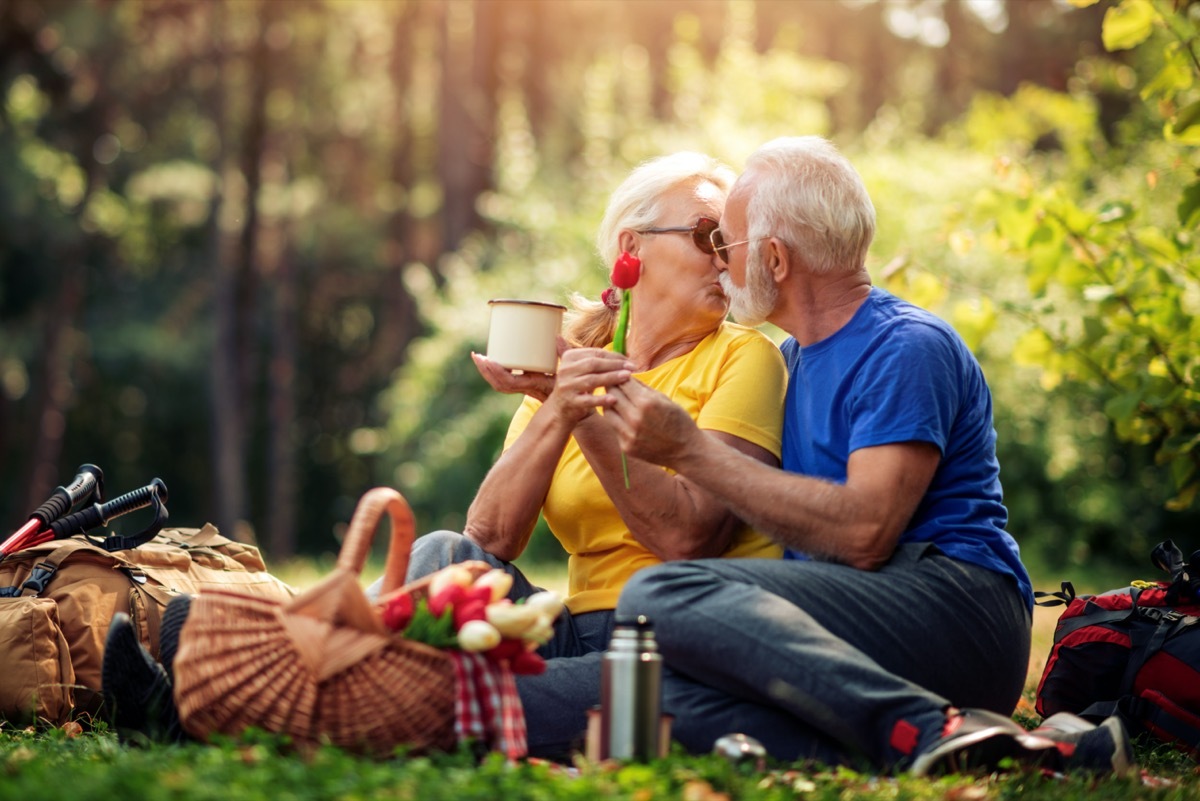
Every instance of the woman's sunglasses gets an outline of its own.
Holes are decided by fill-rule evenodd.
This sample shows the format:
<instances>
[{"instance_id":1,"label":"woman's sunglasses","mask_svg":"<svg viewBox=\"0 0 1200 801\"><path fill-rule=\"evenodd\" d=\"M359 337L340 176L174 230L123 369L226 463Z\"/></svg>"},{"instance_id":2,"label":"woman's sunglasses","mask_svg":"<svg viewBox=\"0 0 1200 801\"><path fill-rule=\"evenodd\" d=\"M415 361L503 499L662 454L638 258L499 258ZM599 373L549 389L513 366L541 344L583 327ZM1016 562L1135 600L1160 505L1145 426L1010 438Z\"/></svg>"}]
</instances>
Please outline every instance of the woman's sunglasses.
<instances>
[{"instance_id":1,"label":"woman's sunglasses","mask_svg":"<svg viewBox=\"0 0 1200 801\"><path fill-rule=\"evenodd\" d=\"M700 251L709 255L714 255L716 243L713 238L715 232L719 238L719 223L711 218L701 217L694 225L686 227L667 227L644 229L640 233L690 233L693 242ZM722 253L722 258L726 257Z\"/></svg>"}]
</instances>

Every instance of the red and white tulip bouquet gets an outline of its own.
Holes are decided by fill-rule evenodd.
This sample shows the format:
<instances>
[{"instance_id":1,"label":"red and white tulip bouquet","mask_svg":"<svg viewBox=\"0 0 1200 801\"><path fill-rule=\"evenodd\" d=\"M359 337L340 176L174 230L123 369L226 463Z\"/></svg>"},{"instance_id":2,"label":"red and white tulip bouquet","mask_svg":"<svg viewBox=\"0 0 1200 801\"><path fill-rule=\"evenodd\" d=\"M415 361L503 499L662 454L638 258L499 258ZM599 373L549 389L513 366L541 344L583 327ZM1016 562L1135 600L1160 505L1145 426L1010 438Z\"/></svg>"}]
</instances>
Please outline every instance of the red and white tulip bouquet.
<instances>
[{"instance_id":1,"label":"red and white tulip bouquet","mask_svg":"<svg viewBox=\"0 0 1200 801\"><path fill-rule=\"evenodd\" d=\"M387 600L382 610L385 626L407 638L440 648L456 648L466 652L482 654L490 663L507 666L514 674L539 674L545 670L544 660L534 651L552 637L554 622L563 609L563 601L557 593L545 591L536 593L515 603L506 597L512 585L512 577L503 570L493 569L475 578L475 573L465 567L452 565L433 575L428 588L428 597L414 602L413 596L405 593Z\"/></svg>"}]
</instances>

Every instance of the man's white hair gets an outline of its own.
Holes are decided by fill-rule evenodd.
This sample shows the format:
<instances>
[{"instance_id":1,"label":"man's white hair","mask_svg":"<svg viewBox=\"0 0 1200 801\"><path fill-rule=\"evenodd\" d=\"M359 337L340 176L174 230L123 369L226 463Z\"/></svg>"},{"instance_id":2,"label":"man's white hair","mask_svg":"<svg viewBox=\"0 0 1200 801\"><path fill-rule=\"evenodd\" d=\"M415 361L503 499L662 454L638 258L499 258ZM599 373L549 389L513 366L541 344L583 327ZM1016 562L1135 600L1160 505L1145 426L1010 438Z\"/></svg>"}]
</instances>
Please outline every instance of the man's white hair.
<instances>
[{"instance_id":1,"label":"man's white hair","mask_svg":"<svg viewBox=\"0 0 1200 801\"><path fill-rule=\"evenodd\" d=\"M875 231L875 209L858 172L830 141L818 136L780 137L763 145L750 156L746 164L747 172L753 170L756 176L755 191L747 206L748 237L752 239L776 237L784 241L803 261L812 273L851 272L862 268Z\"/></svg>"}]
</instances>

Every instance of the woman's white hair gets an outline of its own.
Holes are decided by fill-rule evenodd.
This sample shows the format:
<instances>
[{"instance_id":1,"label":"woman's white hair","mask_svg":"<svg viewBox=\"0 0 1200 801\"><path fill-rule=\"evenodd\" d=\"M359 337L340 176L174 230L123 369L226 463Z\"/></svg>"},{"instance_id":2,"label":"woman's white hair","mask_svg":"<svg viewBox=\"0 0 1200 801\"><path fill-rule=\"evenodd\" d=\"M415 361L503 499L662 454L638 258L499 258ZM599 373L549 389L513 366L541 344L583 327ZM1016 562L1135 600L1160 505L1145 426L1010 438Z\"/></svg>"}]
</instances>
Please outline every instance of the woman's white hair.
<instances>
[{"instance_id":1,"label":"woman's white hair","mask_svg":"<svg viewBox=\"0 0 1200 801\"><path fill-rule=\"evenodd\" d=\"M671 191L679 187L694 187L706 183L713 184L727 195L736 177L731 168L702 153L683 151L649 160L637 166L612 194L597 234L596 243L601 265L607 274L620 252L619 233L623 230L644 230L659 226L664 202ZM612 340L617 312L600 302L575 294L570 299L573 309L568 315L564 328L564 337L572 347L602 347ZM680 221L670 221L674 224L684 224Z\"/></svg>"},{"instance_id":2,"label":"woman's white hair","mask_svg":"<svg viewBox=\"0 0 1200 801\"><path fill-rule=\"evenodd\" d=\"M623 229L640 230L654 227L659 224L663 203L669 193L677 187L711 183L727 194L736 177L732 169L715 159L699 152L683 151L642 162L613 192L597 234L596 243L602 264L606 270L613 264L619 253L618 233ZM674 224L682 224L686 221L670 221Z\"/></svg>"},{"instance_id":3,"label":"woman's white hair","mask_svg":"<svg viewBox=\"0 0 1200 801\"><path fill-rule=\"evenodd\" d=\"M777 237L793 248L812 273L851 272L862 268L875 231L875 209L858 172L830 141L818 136L778 138L763 145L747 159L746 170L756 172L755 191L747 206L747 237L754 239Z\"/></svg>"}]
</instances>

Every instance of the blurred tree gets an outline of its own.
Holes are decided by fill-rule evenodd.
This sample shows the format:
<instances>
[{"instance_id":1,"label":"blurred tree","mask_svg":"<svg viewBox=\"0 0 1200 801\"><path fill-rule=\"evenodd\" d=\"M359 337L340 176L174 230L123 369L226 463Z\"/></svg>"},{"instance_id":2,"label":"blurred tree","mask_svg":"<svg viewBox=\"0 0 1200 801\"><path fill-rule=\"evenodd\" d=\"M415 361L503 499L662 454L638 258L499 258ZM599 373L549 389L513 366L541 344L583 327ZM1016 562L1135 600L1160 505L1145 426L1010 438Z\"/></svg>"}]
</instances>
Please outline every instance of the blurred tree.
<instances>
[{"instance_id":1,"label":"blurred tree","mask_svg":"<svg viewBox=\"0 0 1200 801\"><path fill-rule=\"evenodd\" d=\"M824 132L877 157L878 179L892 197L919 200L927 215L893 224L882 236L889 247L931 236L912 252L934 251L940 204L969 154L956 121L981 90L1017 98L1025 81L1062 87L1098 38L1099 9L1072 11L1060 3L848 2L463 0L313 0L198 3L182 0L8 0L0 4L0 156L9 167L0 186L0 487L0 523L12 525L82 461L102 464L116 492L161 475L170 487L173 518L182 525L212 519L230 533L257 531L273 557L325 549L363 490L382 480L413 492L429 525L455 525L498 448L514 399L489 395L465 356L481 344L485 299L496 294L598 292L604 271L591 261L591 237L606 195L632 163L668 149L705 148L735 164L758 142L783 133ZM922 150L922 136L944 125L953 142ZM890 149L912 157L898 168Z\"/></svg>"}]
</instances>

